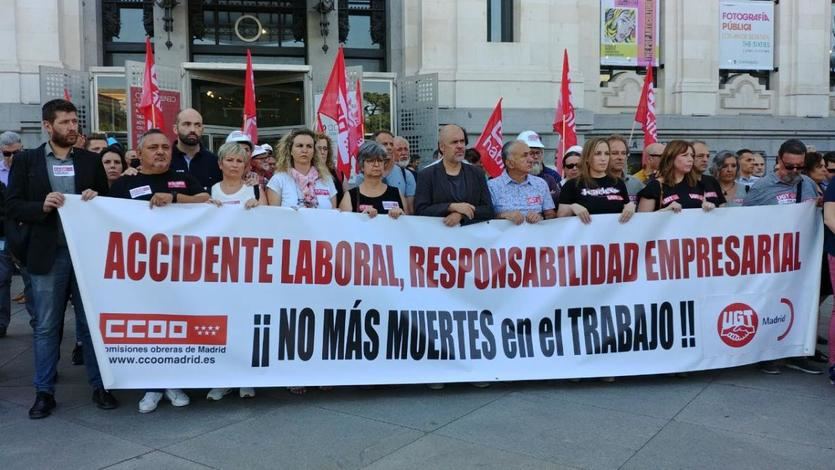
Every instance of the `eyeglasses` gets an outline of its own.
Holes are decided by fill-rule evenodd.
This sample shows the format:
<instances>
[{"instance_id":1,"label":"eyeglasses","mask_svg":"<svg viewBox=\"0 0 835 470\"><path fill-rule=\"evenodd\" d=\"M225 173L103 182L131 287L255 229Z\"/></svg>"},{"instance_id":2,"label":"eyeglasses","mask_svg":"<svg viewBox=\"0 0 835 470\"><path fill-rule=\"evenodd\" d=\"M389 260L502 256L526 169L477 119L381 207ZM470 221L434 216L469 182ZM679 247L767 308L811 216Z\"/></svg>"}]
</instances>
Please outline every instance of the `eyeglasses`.
<instances>
[{"instance_id":1,"label":"eyeglasses","mask_svg":"<svg viewBox=\"0 0 835 470\"><path fill-rule=\"evenodd\" d=\"M649 154L649 157L654 158L661 158L662 154Z\"/></svg>"},{"instance_id":2,"label":"eyeglasses","mask_svg":"<svg viewBox=\"0 0 835 470\"><path fill-rule=\"evenodd\" d=\"M784 163L783 162L782 166L785 170L790 171L799 171L804 169L804 165L788 165Z\"/></svg>"},{"instance_id":3,"label":"eyeglasses","mask_svg":"<svg viewBox=\"0 0 835 470\"><path fill-rule=\"evenodd\" d=\"M364 162L371 164L385 164L388 160L389 159L373 158L368 158L370 159L365 159Z\"/></svg>"},{"instance_id":4,"label":"eyeglasses","mask_svg":"<svg viewBox=\"0 0 835 470\"><path fill-rule=\"evenodd\" d=\"M18 150L14 151L4 151L2 152L4 157L11 157L21 152L19 151L21 150Z\"/></svg>"},{"instance_id":5,"label":"eyeglasses","mask_svg":"<svg viewBox=\"0 0 835 470\"><path fill-rule=\"evenodd\" d=\"M827 168L828 173L831 174L835 174L835 168Z\"/></svg>"},{"instance_id":6,"label":"eyeglasses","mask_svg":"<svg viewBox=\"0 0 835 470\"><path fill-rule=\"evenodd\" d=\"M576 163L572 163L568 164L565 164L564 167L566 169L574 169L578 167L578 164Z\"/></svg>"}]
</instances>

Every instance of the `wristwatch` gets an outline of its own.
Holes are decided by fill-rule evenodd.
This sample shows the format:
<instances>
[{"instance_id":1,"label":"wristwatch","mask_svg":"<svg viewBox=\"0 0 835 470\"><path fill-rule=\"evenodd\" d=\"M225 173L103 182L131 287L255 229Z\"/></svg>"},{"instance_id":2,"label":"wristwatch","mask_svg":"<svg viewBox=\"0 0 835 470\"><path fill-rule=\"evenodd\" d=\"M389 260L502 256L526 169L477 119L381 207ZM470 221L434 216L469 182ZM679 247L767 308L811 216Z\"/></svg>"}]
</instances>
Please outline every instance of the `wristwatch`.
<instances>
[{"instance_id":1,"label":"wristwatch","mask_svg":"<svg viewBox=\"0 0 835 470\"><path fill-rule=\"evenodd\" d=\"M175 191L171 191L172 199L172 203L177 203L177 194L179 194Z\"/></svg>"}]
</instances>

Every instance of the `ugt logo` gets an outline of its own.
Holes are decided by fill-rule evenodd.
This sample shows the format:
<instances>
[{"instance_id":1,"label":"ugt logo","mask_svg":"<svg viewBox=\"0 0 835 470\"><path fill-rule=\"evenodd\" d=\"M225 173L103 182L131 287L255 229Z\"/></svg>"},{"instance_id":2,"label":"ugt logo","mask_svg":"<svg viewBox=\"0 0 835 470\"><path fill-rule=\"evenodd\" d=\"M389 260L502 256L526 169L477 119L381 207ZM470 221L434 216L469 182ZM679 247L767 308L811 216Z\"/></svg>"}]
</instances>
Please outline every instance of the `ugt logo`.
<instances>
[{"instance_id":1,"label":"ugt logo","mask_svg":"<svg viewBox=\"0 0 835 470\"><path fill-rule=\"evenodd\" d=\"M724 308L719 315L717 322L717 330L720 337L724 343L733 348L739 348L748 344L754 337L757 331L759 324L759 319L757 313L749 305L741 303L733 303Z\"/></svg>"}]
</instances>

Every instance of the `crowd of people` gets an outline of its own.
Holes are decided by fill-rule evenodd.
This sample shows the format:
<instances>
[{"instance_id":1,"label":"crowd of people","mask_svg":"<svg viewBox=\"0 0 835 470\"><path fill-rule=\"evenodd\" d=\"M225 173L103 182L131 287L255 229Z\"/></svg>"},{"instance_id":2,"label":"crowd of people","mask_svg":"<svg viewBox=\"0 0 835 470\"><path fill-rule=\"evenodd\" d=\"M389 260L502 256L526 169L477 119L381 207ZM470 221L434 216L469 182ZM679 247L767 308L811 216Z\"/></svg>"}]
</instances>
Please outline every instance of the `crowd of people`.
<instances>
[{"instance_id":1,"label":"crowd of people","mask_svg":"<svg viewBox=\"0 0 835 470\"><path fill-rule=\"evenodd\" d=\"M141 135L134 152L127 152L114 140L102 135L81 136L76 109L71 102L59 99L44 104L41 115L49 140L35 149L23 150L19 134L10 131L0 135L0 189L2 193L5 247L0 253L0 337L5 336L9 322L12 273L19 269L24 281L24 294L33 329L36 397L28 416L34 419L48 417L56 406L55 387L65 308L70 301L75 309L76 333L73 363L85 365L95 404L104 410L118 407L117 398L103 386L58 212L67 194L80 194L83 201L102 196L147 201L151 208L177 204L239 205L248 210L264 205L341 211L396 218L413 215L440 218L444 225L452 227L503 218L515 224L535 224L558 217L577 217L583 224L592 224L597 214L618 214L620 223L629 224L636 212L699 210L710 211L720 207L789 204L816 201L823 206L826 237L824 273L835 273L835 184L827 185L835 170L835 153L819 154L793 138L781 144L773 171L766 174L765 158L747 149L712 153L705 142L677 140L652 144L643 149L640 169L632 175L627 170L628 142L620 135L588 139L583 145L569 148L558 163L563 175L543 163L545 147L536 131L525 131L503 145L500 153L505 171L490 180L481 167L481 154L467 147L466 131L455 123L440 128L435 159L419 171L406 139L382 129L358 148L358 174L341 179L335 170L334 145L329 136L306 129L294 129L273 146L253 142L246 134L234 130L215 154L202 145L203 121L198 110L182 109L172 126L177 138L172 143L161 129L152 129ZM139 404L139 412L153 412L164 397L176 407L190 404L189 395L182 390L147 390ZM806 358L795 358L783 363L771 362L759 364L764 373L779 374L782 366L813 374L823 373ZM829 353L813 359L829 361L829 377L835 383L835 349L830 342ZM218 387L208 392L208 400L219 400L235 390ZM237 389L241 398L256 396L253 387ZM305 393L304 387L292 387L291 393ZM835 336L835 321L828 334ZM822 299L832 291L821 291Z\"/></svg>"}]
</instances>

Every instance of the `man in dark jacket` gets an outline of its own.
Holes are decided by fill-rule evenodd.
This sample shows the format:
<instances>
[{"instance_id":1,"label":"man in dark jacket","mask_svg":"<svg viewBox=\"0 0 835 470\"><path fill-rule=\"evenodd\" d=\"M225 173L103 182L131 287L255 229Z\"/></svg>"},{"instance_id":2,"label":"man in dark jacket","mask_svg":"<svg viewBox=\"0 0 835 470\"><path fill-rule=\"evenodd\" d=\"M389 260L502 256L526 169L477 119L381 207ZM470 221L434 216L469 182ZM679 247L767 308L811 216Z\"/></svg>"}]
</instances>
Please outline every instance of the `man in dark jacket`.
<instances>
[{"instance_id":1,"label":"man in dark jacket","mask_svg":"<svg viewBox=\"0 0 835 470\"><path fill-rule=\"evenodd\" d=\"M415 215L443 217L444 224L451 227L493 219L494 212L489 191L483 171L464 162L465 150L465 139L462 127L455 125L447 125L441 128L439 135L439 150L442 157L440 162L428 166L419 172L415 196Z\"/></svg>"},{"instance_id":2,"label":"man in dark jacket","mask_svg":"<svg viewBox=\"0 0 835 470\"><path fill-rule=\"evenodd\" d=\"M34 342L36 400L29 412L29 418L36 419L48 417L55 406L54 389L60 342L60 331L69 296L81 299L66 240L57 209L63 206L66 194L80 194L85 201L108 191L108 184L100 158L84 150L73 148L78 138L78 120L76 107L67 100L57 99L47 102L42 109L43 125L50 139L36 149L25 151L16 157L10 175L6 198L8 215L14 222L23 223L28 229L28 240L15 255L27 266L31 277L35 313ZM112 409L118 406L116 399L103 386L83 308L79 302L75 313L80 316L82 330L78 335L83 343L88 380L94 389L93 400L100 409Z\"/></svg>"},{"instance_id":3,"label":"man in dark jacket","mask_svg":"<svg viewBox=\"0 0 835 470\"><path fill-rule=\"evenodd\" d=\"M199 112L191 108L187 108L178 113L174 126L174 130L179 138L173 144L170 168L177 173L186 173L195 177L203 187L205 191L210 192L213 185L222 180L222 174L219 168L217 155L203 148L200 140L203 134L203 120Z\"/></svg>"}]
</instances>

